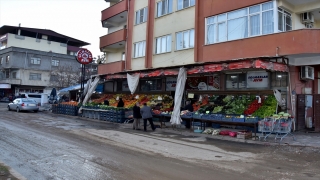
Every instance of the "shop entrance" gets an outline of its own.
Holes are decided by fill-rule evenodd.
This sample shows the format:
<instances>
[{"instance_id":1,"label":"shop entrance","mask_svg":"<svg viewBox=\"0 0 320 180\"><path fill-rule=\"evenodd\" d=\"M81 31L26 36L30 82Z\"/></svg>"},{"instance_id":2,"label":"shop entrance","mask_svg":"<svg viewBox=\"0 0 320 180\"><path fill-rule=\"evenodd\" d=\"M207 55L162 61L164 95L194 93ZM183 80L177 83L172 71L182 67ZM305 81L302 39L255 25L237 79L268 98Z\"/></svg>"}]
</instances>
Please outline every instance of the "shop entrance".
<instances>
[{"instance_id":1,"label":"shop entrance","mask_svg":"<svg viewBox=\"0 0 320 180\"><path fill-rule=\"evenodd\" d=\"M299 130L305 130L307 129L306 122L306 118L312 118L312 128L307 128L310 129L312 131L320 132L320 110L319 112L320 106L320 94L312 94L312 108L306 110L306 96L308 96L304 94L301 94L297 95L297 105L296 124L296 129ZM306 116L306 112L307 112L307 116Z\"/></svg>"}]
</instances>

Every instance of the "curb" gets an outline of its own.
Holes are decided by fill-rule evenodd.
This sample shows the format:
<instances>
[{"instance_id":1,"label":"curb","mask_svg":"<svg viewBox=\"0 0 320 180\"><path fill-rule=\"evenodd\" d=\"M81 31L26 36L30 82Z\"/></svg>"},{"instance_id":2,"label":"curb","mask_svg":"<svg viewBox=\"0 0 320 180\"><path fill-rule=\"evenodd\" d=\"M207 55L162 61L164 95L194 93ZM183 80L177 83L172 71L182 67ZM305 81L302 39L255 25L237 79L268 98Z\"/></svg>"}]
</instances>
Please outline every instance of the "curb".
<instances>
[{"instance_id":1,"label":"curb","mask_svg":"<svg viewBox=\"0 0 320 180\"><path fill-rule=\"evenodd\" d=\"M14 176L16 178L20 180L27 180L27 178L26 178L19 173L15 170L0 160L0 164L2 164L7 167L8 167L10 174Z\"/></svg>"}]
</instances>

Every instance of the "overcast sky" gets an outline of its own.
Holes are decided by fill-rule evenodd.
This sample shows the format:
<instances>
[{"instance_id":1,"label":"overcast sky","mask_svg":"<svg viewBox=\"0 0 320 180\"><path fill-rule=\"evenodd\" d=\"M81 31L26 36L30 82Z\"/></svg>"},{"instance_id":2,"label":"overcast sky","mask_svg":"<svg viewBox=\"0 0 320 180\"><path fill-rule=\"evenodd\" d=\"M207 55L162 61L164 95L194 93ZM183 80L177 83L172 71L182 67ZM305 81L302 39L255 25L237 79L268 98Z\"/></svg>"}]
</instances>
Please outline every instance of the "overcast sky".
<instances>
[{"instance_id":1,"label":"overcast sky","mask_svg":"<svg viewBox=\"0 0 320 180\"><path fill-rule=\"evenodd\" d=\"M18 26L20 22L22 27L29 27L34 28L49 29L68 36L90 43L91 45L84 47L91 51L94 57L98 55L102 54L99 49L99 37L107 34L107 28L103 28L101 24L101 11L108 7L110 3L107 3L103 0L0 0L0 27L4 25Z\"/></svg>"}]
</instances>

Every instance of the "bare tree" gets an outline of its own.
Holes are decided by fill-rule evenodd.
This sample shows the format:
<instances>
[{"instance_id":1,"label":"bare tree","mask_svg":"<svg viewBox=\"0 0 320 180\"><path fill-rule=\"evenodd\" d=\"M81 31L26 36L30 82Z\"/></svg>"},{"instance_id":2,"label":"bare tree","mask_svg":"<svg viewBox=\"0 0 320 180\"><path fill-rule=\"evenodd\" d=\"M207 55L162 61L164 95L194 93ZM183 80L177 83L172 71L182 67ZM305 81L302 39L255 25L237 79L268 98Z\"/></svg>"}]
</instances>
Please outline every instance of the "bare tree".
<instances>
[{"instance_id":1,"label":"bare tree","mask_svg":"<svg viewBox=\"0 0 320 180\"><path fill-rule=\"evenodd\" d=\"M50 72L50 82L51 86L55 87L59 89L67 87L78 84L80 79L80 68L79 70L75 70L75 68L70 65L63 65L65 66L60 66L54 69Z\"/></svg>"}]
</instances>

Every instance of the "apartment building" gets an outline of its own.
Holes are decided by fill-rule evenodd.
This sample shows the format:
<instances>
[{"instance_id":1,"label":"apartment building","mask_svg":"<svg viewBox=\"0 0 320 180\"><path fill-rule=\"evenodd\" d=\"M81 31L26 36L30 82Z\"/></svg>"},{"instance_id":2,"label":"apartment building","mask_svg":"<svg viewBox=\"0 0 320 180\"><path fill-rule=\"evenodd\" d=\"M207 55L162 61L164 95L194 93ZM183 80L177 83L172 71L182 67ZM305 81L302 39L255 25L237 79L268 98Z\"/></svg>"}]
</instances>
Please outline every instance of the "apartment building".
<instances>
[{"instance_id":1,"label":"apartment building","mask_svg":"<svg viewBox=\"0 0 320 180\"><path fill-rule=\"evenodd\" d=\"M68 36L63 35L47 29L41 29L11 26L2 26L0 30L0 95L3 97L12 94L36 92L43 93L50 93L53 87L57 88L56 84L61 80L52 72L56 71L58 72L63 70L73 72L80 72L80 64L75 59L75 54L82 46L89 45L89 43L78 40Z\"/></svg>"},{"instance_id":2,"label":"apartment building","mask_svg":"<svg viewBox=\"0 0 320 180\"><path fill-rule=\"evenodd\" d=\"M167 84L176 73L165 73L169 71L176 71L178 67L185 67L189 70L185 94L191 93L195 94L208 93L229 93L270 94L274 88L280 90L285 103L283 110L287 110L296 116L298 129L304 127L304 118L306 114L314 119L314 123L320 124L320 114L314 110L320 108L320 59L320 45L318 40L320 36L320 1L316 0L243 0L239 1L211 0L106 0L111 6L102 11L101 21L102 27L106 28L106 35L100 38L100 49L107 54L106 62L98 67L98 73L110 82L114 86L107 91L125 91L125 73L142 73L139 89L142 93L144 84L148 82L152 84ZM202 77L207 85L202 89L193 86L187 87L189 82L199 81ZM312 107L305 111L306 94L313 94ZM159 85L153 91L173 91L172 89Z\"/></svg>"}]
</instances>

